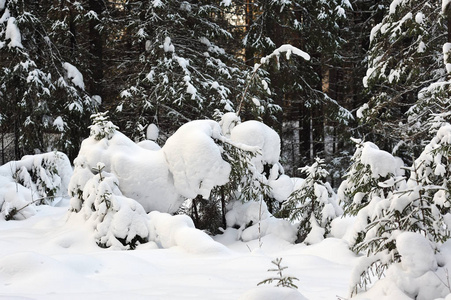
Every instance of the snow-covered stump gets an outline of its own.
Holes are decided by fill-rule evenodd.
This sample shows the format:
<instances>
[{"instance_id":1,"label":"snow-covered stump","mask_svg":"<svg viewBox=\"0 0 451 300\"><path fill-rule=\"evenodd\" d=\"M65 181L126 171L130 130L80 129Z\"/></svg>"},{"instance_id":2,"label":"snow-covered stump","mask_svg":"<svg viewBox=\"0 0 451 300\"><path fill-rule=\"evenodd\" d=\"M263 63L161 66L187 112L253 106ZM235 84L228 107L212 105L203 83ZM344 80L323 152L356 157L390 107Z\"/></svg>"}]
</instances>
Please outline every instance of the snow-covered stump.
<instances>
[{"instance_id":1,"label":"snow-covered stump","mask_svg":"<svg viewBox=\"0 0 451 300\"><path fill-rule=\"evenodd\" d=\"M14 219L25 219L35 214L35 206L41 204L51 204L55 197L63 197L67 195L67 189L72 173L72 169L69 160L65 154L60 152L51 152L49 153L25 156L19 161L12 161L0 167L0 216L7 220Z\"/></svg>"}]
</instances>

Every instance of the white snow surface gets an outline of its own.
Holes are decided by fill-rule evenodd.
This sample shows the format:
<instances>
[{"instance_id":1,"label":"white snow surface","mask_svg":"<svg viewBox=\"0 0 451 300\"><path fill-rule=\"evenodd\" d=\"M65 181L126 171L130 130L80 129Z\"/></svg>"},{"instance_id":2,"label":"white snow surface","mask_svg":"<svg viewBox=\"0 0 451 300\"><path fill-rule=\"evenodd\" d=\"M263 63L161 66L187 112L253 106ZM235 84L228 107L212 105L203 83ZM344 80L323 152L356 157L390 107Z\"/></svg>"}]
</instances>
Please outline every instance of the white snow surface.
<instances>
[{"instance_id":1,"label":"white snow surface","mask_svg":"<svg viewBox=\"0 0 451 300\"><path fill-rule=\"evenodd\" d=\"M338 239L327 239L313 246L293 245L273 235L263 236L261 249L256 239L245 243L222 235L224 243L215 242L203 232L193 228L190 219L184 216L172 216L156 212L149 214L149 222L154 228L158 241L140 245L134 251L119 251L99 248L92 239L93 232L81 218L67 218L68 200L63 200L60 207L38 206L36 215L23 221L0 221L0 299L88 299L151 299L156 300L179 299L220 300L241 299L335 299L337 294L346 298L348 278L355 257L348 249L346 243ZM284 274L297 277L298 291L275 287L275 283L257 287L257 283L277 274L266 271L274 266L270 262L279 257L283 257ZM277 298L268 298L271 294Z\"/></svg>"}]
</instances>

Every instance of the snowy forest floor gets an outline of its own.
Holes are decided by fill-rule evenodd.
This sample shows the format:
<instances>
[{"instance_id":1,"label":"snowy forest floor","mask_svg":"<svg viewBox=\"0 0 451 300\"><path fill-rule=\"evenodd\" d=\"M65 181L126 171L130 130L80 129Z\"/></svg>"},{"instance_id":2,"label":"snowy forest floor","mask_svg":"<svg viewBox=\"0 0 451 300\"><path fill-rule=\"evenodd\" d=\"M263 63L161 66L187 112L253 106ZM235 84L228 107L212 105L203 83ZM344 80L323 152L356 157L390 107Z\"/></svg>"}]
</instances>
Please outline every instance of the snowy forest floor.
<instances>
[{"instance_id":1,"label":"snowy forest floor","mask_svg":"<svg viewBox=\"0 0 451 300\"><path fill-rule=\"evenodd\" d=\"M276 258L283 258L281 265L288 267L283 274L296 277L300 280L295 282L300 293L309 299L335 299L339 296L344 298L348 296L349 277L356 257L348 248L346 243L341 239L329 238L315 245L291 244L271 235L263 237L261 248L258 240L245 243L237 241L230 237L230 232L214 238L222 244L205 251L196 251L188 247L178 246L163 250L151 242L141 245L134 251L120 251L98 248L85 226L68 221L68 201L64 200L57 207L39 206L37 214L29 219L18 221L0 221L0 299L239 299L242 295L256 287L263 280L276 275L267 271L275 266L270 262Z\"/></svg>"}]
</instances>

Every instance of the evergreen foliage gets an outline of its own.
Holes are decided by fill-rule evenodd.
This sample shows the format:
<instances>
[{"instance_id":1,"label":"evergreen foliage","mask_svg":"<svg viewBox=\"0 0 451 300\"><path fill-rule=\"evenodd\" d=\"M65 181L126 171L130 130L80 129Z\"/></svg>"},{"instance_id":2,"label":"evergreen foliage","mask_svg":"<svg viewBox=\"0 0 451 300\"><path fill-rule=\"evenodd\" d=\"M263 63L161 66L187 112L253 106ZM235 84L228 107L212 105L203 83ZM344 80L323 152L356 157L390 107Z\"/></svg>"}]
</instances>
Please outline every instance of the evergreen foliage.
<instances>
[{"instance_id":1,"label":"evergreen foliage","mask_svg":"<svg viewBox=\"0 0 451 300\"><path fill-rule=\"evenodd\" d=\"M19 0L21 1L6 1L6 5L0 9L0 55L1 59L0 82L0 92L3 110L0 120L1 129L2 133L12 133L14 138L15 157L18 159L25 154L45 152L55 147L67 153L72 157L78 149L83 132L73 130L81 127L87 117L97 105L84 91L83 82L78 80L81 73L73 66L67 63L60 55L59 50L49 37L48 28L43 20L46 20L46 6Z\"/></svg>"},{"instance_id":2,"label":"evergreen foliage","mask_svg":"<svg viewBox=\"0 0 451 300\"><path fill-rule=\"evenodd\" d=\"M441 57L442 47L446 40L446 20L441 11L441 1L431 1L417 0L415 1L393 1L385 17L371 31L367 73L364 79L364 84L371 96L369 102L362 106L358 114L370 134L370 139L380 145L385 149L392 149L397 146L398 155L407 161L413 156L418 155L421 148L420 141L425 138L423 124L420 119L428 118L430 111L417 107L414 111L421 116L411 117L409 110L416 104L418 93L432 83L437 81L444 75Z\"/></svg>"},{"instance_id":3,"label":"evergreen foliage","mask_svg":"<svg viewBox=\"0 0 451 300\"><path fill-rule=\"evenodd\" d=\"M140 18L127 20L128 33L134 37L131 47L138 53L130 62L131 72L127 74L126 87L121 93L122 100L117 107L118 115L123 121L123 128L139 141L143 139L143 131L149 123L154 123L170 134L182 124L195 119L212 118L215 110L225 112L234 110L234 99L236 94L242 87L244 77L237 60L221 46L232 36L221 24L221 9L209 1L192 2L172 0L163 2L135 1L130 9L138 9Z\"/></svg>"},{"instance_id":4,"label":"evergreen foliage","mask_svg":"<svg viewBox=\"0 0 451 300\"><path fill-rule=\"evenodd\" d=\"M283 266L281 266L281 264L282 258L277 258L271 262L278 268L274 269L270 269L267 271L272 272L276 272L278 276L276 277L271 277L262 281L256 285L269 284L270 284L274 281L277 281L276 287L286 287L295 289L299 288L292 282L295 281L299 281L299 279L295 277L291 276L285 276L283 275L283 271L289 267Z\"/></svg>"},{"instance_id":5,"label":"evergreen foliage","mask_svg":"<svg viewBox=\"0 0 451 300\"><path fill-rule=\"evenodd\" d=\"M329 173L324 169L325 163L323 159L316 158L315 163L311 166L302 167L302 170L307 176L298 189L293 192L284 204L282 210L286 214L288 214L291 221L299 222L298 233L298 242L303 242L312 243L317 236L322 236L319 238L324 238L330 233L331 225L331 221L342 214L342 210L336 202L336 196L329 184L322 182Z\"/></svg>"}]
</instances>

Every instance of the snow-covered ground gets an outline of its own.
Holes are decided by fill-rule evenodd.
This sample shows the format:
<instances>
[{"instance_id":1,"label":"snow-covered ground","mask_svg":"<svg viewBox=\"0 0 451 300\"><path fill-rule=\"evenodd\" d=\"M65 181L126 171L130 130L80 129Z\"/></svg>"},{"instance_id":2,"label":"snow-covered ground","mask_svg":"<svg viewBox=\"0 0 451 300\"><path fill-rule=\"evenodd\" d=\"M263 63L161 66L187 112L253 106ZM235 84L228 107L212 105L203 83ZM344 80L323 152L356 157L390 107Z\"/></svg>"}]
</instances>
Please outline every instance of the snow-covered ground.
<instances>
[{"instance_id":1,"label":"snow-covered ground","mask_svg":"<svg viewBox=\"0 0 451 300\"><path fill-rule=\"evenodd\" d=\"M276 258L283 258L281 266L288 266L283 274L299 278L295 283L300 293L308 299L337 299L337 296L348 297L349 276L356 258L342 239L329 238L315 245L291 244L272 235L263 237L261 249L257 240L244 243L235 241L234 231L230 229L224 234L210 241L209 247L197 247L188 243L164 249L151 242L138 246L136 250L124 251L99 248L95 243L92 234L77 218L68 217L69 200L63 200L56 206L38 205L36 215L21 221L0 221L0 299L241 299L257 299L250 296L258 283L277 274L266 271L275 266L270 262ZM193 238L192 243L199 242L199 237ZM259 289L270 287L260 285ZM265 295L271 295L269 289ZM199 235L204 234L197 230Z\"/></svg>"}]
</instances>

